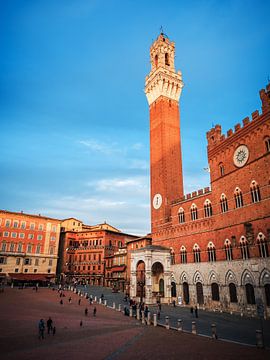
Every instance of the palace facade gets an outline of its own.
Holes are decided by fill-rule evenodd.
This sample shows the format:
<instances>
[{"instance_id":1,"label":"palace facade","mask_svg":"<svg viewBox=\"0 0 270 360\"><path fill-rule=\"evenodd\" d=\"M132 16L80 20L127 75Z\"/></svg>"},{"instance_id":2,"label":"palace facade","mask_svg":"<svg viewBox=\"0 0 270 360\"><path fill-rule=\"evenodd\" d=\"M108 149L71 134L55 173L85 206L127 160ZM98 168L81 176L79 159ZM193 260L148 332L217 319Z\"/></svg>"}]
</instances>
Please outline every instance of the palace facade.
<instances>
[{"instance_id":1,"label":"palace facade","mask_svg":"<svg viewBox=\"0 0 270 360\"><path fill-rule=\"evenodd\" d=\"M34 282L45 283L55 279L58 256L58 252L60 228L60 220L38 215L36 215L0 210L0 278L2 282L14 282L12 283Z\"/></svg>"},{"instance_id":2,"label":"palace facade","mask_svg":"<svg viewBox=\"0 0 270 360\"><path fill-rule=\"evenodd\" d=\"M183 86L181 71L176 72L174 64L175 46L162 32L150 48L151 68L150 74L146 77L145 88L150 114L151 223L152 244L131 252L131 296L139 298L142 273L143 268L144 299L146 303L154 303L158 298L165 302L175 299L181 304L198 305L202 307L251 314L256 313L256 305L263 304L265 315L270 316L270 170L270 84L259 92L263 110L253 112L251 118L247 117L224 135L219 124L207 132L207 150L210 175L210 186L184 195L183 184L179 100Z\"/></svg>"}]
</instances>

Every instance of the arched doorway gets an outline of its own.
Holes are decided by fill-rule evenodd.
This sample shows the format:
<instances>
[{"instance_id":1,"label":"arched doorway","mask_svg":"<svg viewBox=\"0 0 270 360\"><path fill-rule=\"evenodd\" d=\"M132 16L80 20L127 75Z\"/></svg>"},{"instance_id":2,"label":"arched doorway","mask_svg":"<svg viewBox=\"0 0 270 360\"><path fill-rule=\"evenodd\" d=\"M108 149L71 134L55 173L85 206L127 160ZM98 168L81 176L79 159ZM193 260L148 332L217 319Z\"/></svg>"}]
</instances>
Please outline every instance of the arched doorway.
<instances>
[{"instance_id":1,"label":"arched doorway","mask_svg":"<svg viewBox=\"0 0 270 360\"><path fill-rule=\"evenodd\" d=\"M137 287L137 291L136 296L140 298L140 299L142 303L144 296L145 298L145 264L143 261L139 261L137 265L136 274Z\"/></svg>"},{"instance_id":2,"label":"arched doorway","mask_svg":"<svg viewBox=\"0 0 270 360\"><path fill-rule=\"evenodd\" d=\"M185 304L189 304L190 299L189 298L189 286L187 282L184 282L183 285L183 299Z\"/></svg>"},{"instance_id":3,"label":"arched doorway","mask_svg":"<svg viewBox=\"0 0 270 360\"><path fill-rule=\"evenodd\" d=\"M172 297L176 297L176 284L177 283L173 282L171 284L171 295Z\"/></svg>"},{"instance_id":4,"label":"arched doorway","mask_svg":"<svg viewBox=\"0 0 270 360\"><path fill-rule=\"evenodd\" d=\"M164 272L163 265L159 262L157 262L152 265L152 294L157 297L157 301L159 301L161 297L164 297Z\"/></svg>"},{"instance_id":5,"label":"arched doorway","mask_svg":"<svg viewBox=\"0 0 270 360\"><path fill-rule=\"evenodd\" d=\"M201 282L197 282L196 285L197 302L197 303L201 305L204 303L203 291L203 287Z\"/></svg>"}]
</instances>

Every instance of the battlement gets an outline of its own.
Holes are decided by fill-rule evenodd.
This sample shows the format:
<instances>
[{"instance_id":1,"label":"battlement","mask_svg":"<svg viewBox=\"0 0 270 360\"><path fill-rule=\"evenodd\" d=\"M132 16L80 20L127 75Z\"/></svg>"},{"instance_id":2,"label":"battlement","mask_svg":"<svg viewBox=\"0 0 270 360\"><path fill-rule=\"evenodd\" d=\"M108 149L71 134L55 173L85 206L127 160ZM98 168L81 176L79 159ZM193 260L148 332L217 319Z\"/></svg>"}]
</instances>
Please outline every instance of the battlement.
<instances>
[{"instance_id":1,"label":"battlement","mask_svg":"<svg viewBox=\"0 0 270 360\"><path fill-rule=\"evenodd\" d=\"M192 199L193 199L206 194L211 193L211 191L210 187L205 187L205 188L197 190L198 191L193 191L192 193L188 193L186 194L181 198L173 201L172 204L176 204L182 202Z\"/></svg>"},{"instance_id":2,"label":"battlement","mask_svg":"<svg viewBox=\"0 0 270 360\"><path fill-rule=\"evenodd\" d=\"M270 111L270 82L266 87L266 89L262 89L259 93L262 104L262 114L260 114L258 110L254 111L251 115L251 120L249 117L245 117L242 121L242 125L238 122L234 127L234 131L233 129L229 129L226 134L227 135L222 134L222 132L221 125L218 124L213 128L208 131L206 135L207 136L208 146L211 149L218 145L247 126L252 122L255 121L263 114Z\"/></svg>"}]
</instances>

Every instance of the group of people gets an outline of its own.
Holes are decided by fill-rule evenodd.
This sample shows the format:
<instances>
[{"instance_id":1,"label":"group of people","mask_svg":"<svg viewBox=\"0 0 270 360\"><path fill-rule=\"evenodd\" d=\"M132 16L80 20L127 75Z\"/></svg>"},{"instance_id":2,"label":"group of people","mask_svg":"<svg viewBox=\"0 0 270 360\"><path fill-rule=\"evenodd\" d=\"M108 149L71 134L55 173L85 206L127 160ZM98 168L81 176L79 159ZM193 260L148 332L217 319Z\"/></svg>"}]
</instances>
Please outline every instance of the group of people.
<instances>
[{"instance_id":1,"label":"group of people","mask_svg":"<svg viewBox=\"0 0 270 360\"><path fill-rule=\"evenodd\" d=\"M39 340L44 339L45 326L45 322L44 319L40 319L38 326L39 334ZM51 332L54 336L56 332L56 328L53 324L53 321L50 316L46 323L47 326L47 330L48 336Z\"/></svg>"}]
</instances>

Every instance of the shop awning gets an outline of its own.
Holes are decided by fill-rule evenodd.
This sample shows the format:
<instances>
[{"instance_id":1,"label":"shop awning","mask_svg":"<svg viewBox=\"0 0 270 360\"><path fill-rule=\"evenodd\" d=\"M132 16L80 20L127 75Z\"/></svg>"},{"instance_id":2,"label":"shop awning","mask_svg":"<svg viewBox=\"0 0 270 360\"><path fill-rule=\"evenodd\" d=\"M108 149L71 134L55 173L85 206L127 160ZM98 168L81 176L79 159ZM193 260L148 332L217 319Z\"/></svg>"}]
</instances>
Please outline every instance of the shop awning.
<instances>
[{"instance_id":1,"label":"shop awning","mask_svg":"<svg viewBox=\"0 0 270 360\"><path fill-rule=\"evenodd\" d=\"M113 272L121 272L125 271L126 267L127 266L124 265L120 266L114 267L110 270Z\"/></svg>"},{"instance_id":2,"label":"shop awning","mask_svg":"<svg viewBox=\"0 0 270 360\"><path fill-rule=\"evenodd\" d=\"M16 273L9 273L9 277L14 280L23 281L49 281L50 279L55 277L55 275L53 274L34 274Z\"/></svg>"}]
</instances>

